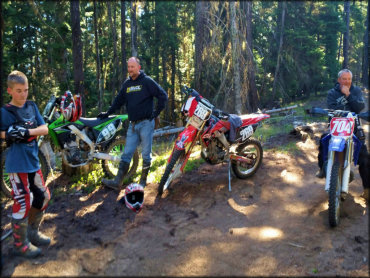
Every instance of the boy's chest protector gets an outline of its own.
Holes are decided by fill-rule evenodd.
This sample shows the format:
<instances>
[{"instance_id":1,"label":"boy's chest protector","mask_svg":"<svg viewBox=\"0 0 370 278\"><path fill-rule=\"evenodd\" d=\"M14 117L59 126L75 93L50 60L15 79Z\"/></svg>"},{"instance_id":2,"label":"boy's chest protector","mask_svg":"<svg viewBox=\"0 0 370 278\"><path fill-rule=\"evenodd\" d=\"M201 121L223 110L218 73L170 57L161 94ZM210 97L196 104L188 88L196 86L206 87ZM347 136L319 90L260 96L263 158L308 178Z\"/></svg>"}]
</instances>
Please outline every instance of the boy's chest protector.
<instances>
[{"instance_id":1,"label":"boy's chest protector","mask_svg":"<svg viewBox=\"0 0 370 278\"><path fill-rule=\"evenodd\" d=\"M16 117L16 125L19 125L29 129L32 128L36 128L37 126L36 113L35 109L33 105L27 101L23 108L18 108L12 105L8 104L4 106L5 109Z\"/></svg>"}]
</instances>

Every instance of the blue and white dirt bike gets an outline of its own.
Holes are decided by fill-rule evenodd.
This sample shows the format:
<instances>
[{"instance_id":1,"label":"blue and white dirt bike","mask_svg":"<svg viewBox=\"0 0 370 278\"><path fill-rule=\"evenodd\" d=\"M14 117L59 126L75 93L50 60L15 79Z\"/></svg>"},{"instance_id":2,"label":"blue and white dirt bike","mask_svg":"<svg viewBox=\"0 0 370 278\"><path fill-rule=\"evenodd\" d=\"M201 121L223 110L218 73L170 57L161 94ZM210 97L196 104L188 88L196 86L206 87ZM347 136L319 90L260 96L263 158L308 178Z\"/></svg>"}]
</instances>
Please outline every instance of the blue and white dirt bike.
<instances>
[{"instance_id":1,"label":"blue and white dirt bike","mask_svg":"<svg viewBox=\"0 0 370 278\"><path fill-rule=\"evenodd\" d=\"M340 217L341 201L345 199L346 194L348 194L348 190L350 179L351 163L353 160L355 167L357 164L360 150L362 145L361 141L365 139L365 135L359 118L369 120L369 112L357 114L353 112L341 110L325 109L314 107L311 111L312 114L317 114L328 115L330 120L330 133L321 139L323 150L324 171L326 172L326 177L325 190L328 194L329 203L328 208L329 223L332 228L339 224Z\"/></svg>"}]
</instances>

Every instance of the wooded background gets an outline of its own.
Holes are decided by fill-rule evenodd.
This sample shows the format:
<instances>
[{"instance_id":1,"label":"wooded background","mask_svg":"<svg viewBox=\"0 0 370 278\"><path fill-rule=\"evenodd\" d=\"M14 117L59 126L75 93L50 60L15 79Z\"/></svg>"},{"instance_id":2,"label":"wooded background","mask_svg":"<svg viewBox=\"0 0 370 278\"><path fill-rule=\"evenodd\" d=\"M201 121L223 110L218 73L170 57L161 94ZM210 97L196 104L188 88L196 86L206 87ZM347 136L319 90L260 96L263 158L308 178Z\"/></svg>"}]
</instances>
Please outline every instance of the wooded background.
<instances>
[{"instance_id":1,"label":"wooded background","mask_svg":"<svg viewBox=\"0 0 370 278\"><path fill-rule=\"evenodd\" d=\"M254 112L258 108L275 107L325 91L334 85L340 68L349 68L353 73L353 84L368 88L368 32L369 6L368 1L303 1L246 1L240 2L176 1L36 1L1 1L2 89L6 93L6 79L11 70L18 69L29 77L30 99L36 100L41 109L51 94L62 95L67 88L75 94L80 93L83 99L84 115L93 117L108 108L127 76L126 60L131 56L138 56L142 63L142 69L162 86L169 94L169 102L161 116L166 121L175 122L182 99L180 88L184 83L194 88L219 108L232 113ZM9 96L4 92L3 102L9 101Z\"/></svg>"}]
</instances>

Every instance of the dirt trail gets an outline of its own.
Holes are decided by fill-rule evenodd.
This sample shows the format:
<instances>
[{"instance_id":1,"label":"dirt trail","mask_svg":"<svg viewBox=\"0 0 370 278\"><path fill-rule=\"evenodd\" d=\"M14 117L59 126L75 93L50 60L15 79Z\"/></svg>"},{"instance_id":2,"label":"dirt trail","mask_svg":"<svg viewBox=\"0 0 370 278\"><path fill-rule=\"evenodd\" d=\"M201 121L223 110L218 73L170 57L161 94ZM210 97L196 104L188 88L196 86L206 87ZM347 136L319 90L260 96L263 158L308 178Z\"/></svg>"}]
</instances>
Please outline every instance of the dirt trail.
<instances>
[{"instance_id":1,"label":"dirt trail","mask_svg":"<svg viewBox=\"0 0 370 278\"><path fill-rule=\"evenodd\" d=\"M136 215L118 201L122 195L102 187L89 195L73 195L56 197L48 210L41 230L53 238L51 246L43 250L44 256L30 261L9 255L10 238L2 244L3 276L38 276L97 275L102 276L183 275L224 275L256 276L283 275L295 276L302 275L316 275L369 276L369 270L369 208L360 196L362 189L360 177L356 168L355 179L350 186L350 192L344 203L340 226L334 229L328 227L327 196L324 190L324 180L315 178L317 150L316 141L309 139L305 143L296 141L299 150L294 156L265 150L263 163L256 175L246 180L232 179L232 192L228 191L227 165L213 166L206 164L186 174L174 184L174 190L162 199L156 198L157 184L149 184L145 190L145 205L142 212ZM61 176L49 184L51 188L68 183L68 177ZM9 220L5 216L10 213L10 201L2 211L2 224ZM282 141L298 140L287 136ZM316 136L320 135L318 126Z\"/></svg>"}]
</instances>

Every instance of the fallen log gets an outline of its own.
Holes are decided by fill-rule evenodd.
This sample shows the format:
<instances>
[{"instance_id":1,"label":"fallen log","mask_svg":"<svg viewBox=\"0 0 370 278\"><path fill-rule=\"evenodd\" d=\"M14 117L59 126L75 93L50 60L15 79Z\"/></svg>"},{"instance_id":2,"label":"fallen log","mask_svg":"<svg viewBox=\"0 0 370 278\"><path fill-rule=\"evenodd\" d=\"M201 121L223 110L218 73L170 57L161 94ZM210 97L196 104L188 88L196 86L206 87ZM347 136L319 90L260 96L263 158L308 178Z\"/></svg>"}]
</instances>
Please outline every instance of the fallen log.
<instances>
[{"instance_id":1,"label":"fallen log","mask_svg":"<svg viewBox=\"0 0 370 278\"><path fill-rule=\"evenodd\" d=\"M184 130L184 127L177 127L179 128L164 129L160 129L154 130L153 137L158 137L166 135L174 134L180 132Z\"/></svg>"},{"instance_id":2,"label":"fallen log","mask_svg":"<svg viewBox=\"0 0 370 278\"><path fill-rule=\"evenodd\" d=\"M265 113L276 113L289 110L294 109L298 107L297 105L293 105L293 106L286 107L275 109L267 110L263 112Z\"/></svg>"}]
</instances>

